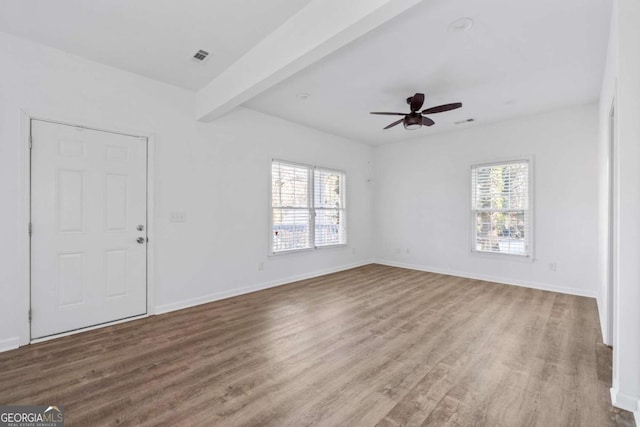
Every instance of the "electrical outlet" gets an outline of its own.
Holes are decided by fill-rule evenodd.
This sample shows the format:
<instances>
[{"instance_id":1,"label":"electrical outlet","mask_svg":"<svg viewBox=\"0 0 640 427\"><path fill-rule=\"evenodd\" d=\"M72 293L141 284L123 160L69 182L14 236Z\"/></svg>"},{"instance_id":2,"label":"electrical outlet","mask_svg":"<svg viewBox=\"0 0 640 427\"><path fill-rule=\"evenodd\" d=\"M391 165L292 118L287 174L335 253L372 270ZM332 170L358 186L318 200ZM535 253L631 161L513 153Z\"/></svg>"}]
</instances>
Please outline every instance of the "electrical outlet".
<instances>
[{"instance_id":1,"label":"electrical outlet","mask_svg":"<svg viewBox=\"0 0 640 427\"><path fill-rule=\"evenodd\" d=\"M557 263L555 262L551 262L549 265L549 270L551 271L555 271L553 272L557 271Z\"/></svg>"},{"instance_id":2,"label":"electrical outlet","mask_svg":"<svg viewBox=\"0 0 640 427\"><path fill-rule=\"evenodd\" d=\"M258 270L264 270L264 262L260 262L258 265Z\"/></svg>"},{"instance_id":3,"label":"electrical outlet","mask_svg":"<svg viewBox=\"0 0 640 427\"><path fill-rule=\"evenodd\" d=\"M410 254L410 250L411 249L407 248L406 247L405 252L408 256Z\"/></svg>"}]
</instances>

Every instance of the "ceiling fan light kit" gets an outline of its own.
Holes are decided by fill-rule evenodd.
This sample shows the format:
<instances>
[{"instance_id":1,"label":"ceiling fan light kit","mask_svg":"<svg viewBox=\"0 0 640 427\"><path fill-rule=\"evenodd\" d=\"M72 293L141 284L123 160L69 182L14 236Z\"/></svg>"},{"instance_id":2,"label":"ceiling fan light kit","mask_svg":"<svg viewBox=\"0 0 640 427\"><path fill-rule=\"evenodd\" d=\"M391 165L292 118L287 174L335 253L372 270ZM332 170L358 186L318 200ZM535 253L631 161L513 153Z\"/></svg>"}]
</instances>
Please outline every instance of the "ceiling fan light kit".
<instances>
[{"instance_id":1,"label":"ceiling fan light kit","mask_svg":"<svg viewBox=\"0 0 640 427\"><path fill-rule=\"evenodd\" d=\"M423 125L428 127L434 125L434 121L423 115L426 114L434 114L454 110L462 107L462 103L454 103L442 105L425 109L422 112L418 111L422 108L425 99L425 95L421 93L417 93L407 99L407 103L410 105L411 113L381 112L372 112L369 114L382 115L388 115L405 116L383 128L388 129L402 123L405 129L410 130L420 129Z\"/></svg>"},{"instance_id":2,"label":"ceiling fan light kit","mask_svg":"<svg viewBox=\"0 0 640 427\"><path fill-rule=\"evenodd\" d=\"M418 129L422 127L422 119L421 115L413 113L411 114L406 116L403 120L403 125L405 129L410 130L414 130Z\"/></svg>"}]
</instances>

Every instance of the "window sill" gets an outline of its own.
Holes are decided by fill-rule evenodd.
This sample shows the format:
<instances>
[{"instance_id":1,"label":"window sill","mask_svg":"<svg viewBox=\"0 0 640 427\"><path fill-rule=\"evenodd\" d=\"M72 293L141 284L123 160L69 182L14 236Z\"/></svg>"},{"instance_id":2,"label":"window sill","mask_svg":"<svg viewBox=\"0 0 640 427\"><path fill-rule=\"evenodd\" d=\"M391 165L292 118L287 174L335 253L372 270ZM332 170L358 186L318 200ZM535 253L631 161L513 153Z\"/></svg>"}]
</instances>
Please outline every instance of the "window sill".
<instances>
[{"instance_id":1,"label":"window sill","mask_svg":"<svg viewBox=\"0 0 640 427\"><path fill-rule=\"evenodd\" d=\"M347 246L346 242L345 244L336 244L330 245L316 246L315 249L327 249L334 248L347 247Z\"/></svg>"},{"instance_id":2,"label":"window sill","mask_svg":"<svg viewBox=\"0 0 640 427\"><path fill-rule=\"evenodd\" d=\"M270 252L268 256L271 257L279 257L284 255L295 254L313 253L319 250L335 248L344 248L348 247L348 244L337 244L335 245L331 245L321 246L310 248L298 249L285 251L275 252Z\"/></svg>"},{"instance_id":3,"label":"window sill","mask_svg":"<svg viewBox=\"0 0 640 427\"><path fill-rule=\"evenodd\" d=\"M513 254L499 253L486 251L482 251L471 249L470 251L472 255L477 257L491 259L500 259L518 262L527 263L533 263L535 260L532 254L526 255Z\"/></svg>"}]
</instances>

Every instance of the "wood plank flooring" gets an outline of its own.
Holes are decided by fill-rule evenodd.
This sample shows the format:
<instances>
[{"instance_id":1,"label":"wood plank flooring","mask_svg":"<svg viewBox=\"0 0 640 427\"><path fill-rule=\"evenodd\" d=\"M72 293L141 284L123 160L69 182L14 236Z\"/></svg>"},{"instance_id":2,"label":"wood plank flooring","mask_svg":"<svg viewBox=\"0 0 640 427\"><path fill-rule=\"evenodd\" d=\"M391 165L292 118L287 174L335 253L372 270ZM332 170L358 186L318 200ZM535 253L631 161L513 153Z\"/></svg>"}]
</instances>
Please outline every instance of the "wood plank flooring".
<instances>
[{"instance_id":1,"label":"wood plank flooring","mask_svg":"<svg viewBox=\"0 0 640 427\"><path fill-rule=\"evenodd\" d=\"M610 406L611 350L601 343L596 306L592 299L377 265L371 265L175 312L100 329L0 353L0 404L63 404L68 426L130 425L283 426L633 426L633 415Z\"/></svg>"}]
</instances>

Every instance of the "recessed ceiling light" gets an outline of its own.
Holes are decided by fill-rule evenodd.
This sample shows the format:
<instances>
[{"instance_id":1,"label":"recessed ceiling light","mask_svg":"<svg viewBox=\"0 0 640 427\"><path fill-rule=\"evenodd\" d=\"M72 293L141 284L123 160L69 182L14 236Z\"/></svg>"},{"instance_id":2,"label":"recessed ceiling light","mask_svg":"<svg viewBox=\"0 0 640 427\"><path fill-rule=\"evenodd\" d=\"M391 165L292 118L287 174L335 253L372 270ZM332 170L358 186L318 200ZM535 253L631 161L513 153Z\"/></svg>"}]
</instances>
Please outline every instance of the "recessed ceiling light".
<instances>
[{"instance_id":1,"label":"recessed ceiling light","mask_svg":"<svg viewBox=\"0 0 640 427\"><path fill-rule=\"evenodd\" d=\"M448 28L450 32L463 32L467 31L473 27L474 22L471 18L467 17L462 17L450 23Z\"/></svg>"},{"instance_id":2,"label":"recessed ceiling light","mask_svg":"<svg viewBox=\"0 0 640 427\"><path fill-rule=\"evenodd\" d=\"M309 93L303 92L301 93L299 93L295 96L299 99L304 101L308 100L308 99L311 95Z\"/></svg>"}]
</instances>

